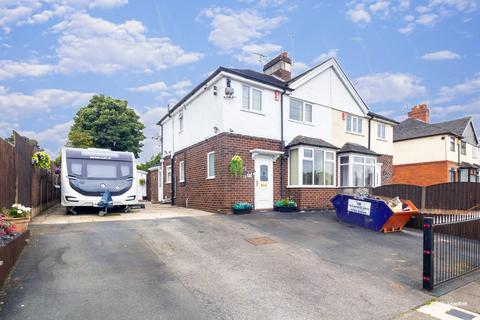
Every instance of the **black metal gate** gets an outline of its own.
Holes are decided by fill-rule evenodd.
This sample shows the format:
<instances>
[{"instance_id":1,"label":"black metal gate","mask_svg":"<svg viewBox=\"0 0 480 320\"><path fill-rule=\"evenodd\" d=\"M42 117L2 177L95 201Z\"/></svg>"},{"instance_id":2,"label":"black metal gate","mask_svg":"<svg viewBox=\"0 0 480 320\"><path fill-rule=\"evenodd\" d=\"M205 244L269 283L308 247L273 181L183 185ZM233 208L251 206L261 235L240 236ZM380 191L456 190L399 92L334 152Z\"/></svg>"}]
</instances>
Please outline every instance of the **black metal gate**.
<instances>
[{"instance_id":1,"label":"black metal gate","mask_svg":"<svg viewBox=\"0 0 480 320\"><path fill-rule=\"evenodd\" d=\"M424 234L423 257L423 288L427 290L433 290L434 286L440 284L468 273L480 268L480 213L469 213L444 216L424 217Z\"/></svg>"}]
</instances>

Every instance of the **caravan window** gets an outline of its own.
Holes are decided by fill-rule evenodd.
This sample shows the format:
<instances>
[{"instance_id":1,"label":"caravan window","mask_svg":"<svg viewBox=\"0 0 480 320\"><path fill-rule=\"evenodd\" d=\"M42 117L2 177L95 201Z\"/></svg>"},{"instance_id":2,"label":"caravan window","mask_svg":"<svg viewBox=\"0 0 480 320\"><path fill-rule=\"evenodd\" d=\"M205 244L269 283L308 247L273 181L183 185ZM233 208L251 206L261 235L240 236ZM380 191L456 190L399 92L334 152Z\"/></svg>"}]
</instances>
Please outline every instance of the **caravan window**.
<instances>
[{"instance_id":1,"label":"caravan window","mask_svg":"<svg viewBox=\"0 0 480 320\"><path fill-rule=\"evenodd\" d=\"M87 160L86 167L86 178L117 178L117 167L115 162L106 161L98 160L100 161L91 160Z\"/></svg>"}]
</instances>

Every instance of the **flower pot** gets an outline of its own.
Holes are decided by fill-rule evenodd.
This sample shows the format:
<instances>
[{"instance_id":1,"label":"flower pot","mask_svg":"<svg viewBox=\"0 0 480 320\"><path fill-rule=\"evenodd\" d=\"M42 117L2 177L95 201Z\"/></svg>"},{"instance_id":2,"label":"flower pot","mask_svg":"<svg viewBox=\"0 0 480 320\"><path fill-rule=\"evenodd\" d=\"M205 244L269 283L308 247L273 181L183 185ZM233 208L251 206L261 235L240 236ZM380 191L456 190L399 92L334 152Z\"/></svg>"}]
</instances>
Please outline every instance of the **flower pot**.
<instances>
[{"instance_id":1,"label":"flower pot","mask_svg":"<svg viewBox=\"0 0 480 320\"><path fill-rule=\"evenodd\" d=\"M10 223L11 225L15 226L16 231L20 233L21 233L25 232L28 228L29 220L30 222L30 217L22 218L4 217L3 220Z\"/></svg>"},{"instance_id":2,"label":"flower pot","mask_svg":"<svg viewBox=\"0 0 480 320\"><path fill-rule=\"evenodd\" d=\"M250 213L252 209L250 208L245 208L241 209L233 209L233 213L236 214L240 215L241 214L248 214Z\"/></svg>"},{"instance_id":3,"label":"flower pot","mask_svg":"<svg viewBox=\"0 0 480 320\"><path fill-rule=\"evenodd\" d=\"M275 209L275 211L284 212L290 212L297 211L297 207L289 206L276 206Z\"/></svg>"}]
</instances>

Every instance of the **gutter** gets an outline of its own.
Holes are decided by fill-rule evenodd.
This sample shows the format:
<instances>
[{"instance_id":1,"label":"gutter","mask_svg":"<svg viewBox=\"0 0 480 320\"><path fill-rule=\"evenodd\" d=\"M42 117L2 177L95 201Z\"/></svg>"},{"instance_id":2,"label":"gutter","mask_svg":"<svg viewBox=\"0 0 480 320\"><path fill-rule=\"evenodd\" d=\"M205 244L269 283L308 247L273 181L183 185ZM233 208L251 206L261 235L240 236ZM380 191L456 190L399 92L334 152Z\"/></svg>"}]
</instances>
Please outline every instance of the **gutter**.
<instances>
[{"instance_id":1,"label":"gutter","mask_svg":"<svg viewBox=\"0 0 480 320\"><path fill-rule=\"evenodd\" d=\"M281 150L283 154L280 158L281 171L280 174L281 194L281 198L285 197L284 176L284 166L285 150L284 129L284 106L283 99L284 95L286 92L287 88L285 87L282 92L280 98L281 120Z\"/></svg>"}]
</instances>

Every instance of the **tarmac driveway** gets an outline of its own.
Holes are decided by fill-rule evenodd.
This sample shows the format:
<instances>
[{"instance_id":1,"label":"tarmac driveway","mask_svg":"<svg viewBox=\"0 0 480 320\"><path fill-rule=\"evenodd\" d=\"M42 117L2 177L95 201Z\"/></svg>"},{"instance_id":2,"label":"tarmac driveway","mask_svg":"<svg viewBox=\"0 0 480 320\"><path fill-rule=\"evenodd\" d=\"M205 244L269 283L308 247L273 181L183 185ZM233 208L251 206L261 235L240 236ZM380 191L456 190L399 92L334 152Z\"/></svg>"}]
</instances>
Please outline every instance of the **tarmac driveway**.
<instances>
[{"instance_id":1,"label":"tarmac driveway","mask_svg":"<svg viewBox=\"0 0 480 320\"><path fill-rule=\"evenodd\" d=\"M421 290L422 234L413 230L392 234L376 233L337 222L333 213L261 213L242 216L228 216L218 215L131 221L32 226L32 239L18 263L6 288L6 294L2 299L0 319L390 319L433 298Z\"/></svg>"}]
</instances>

